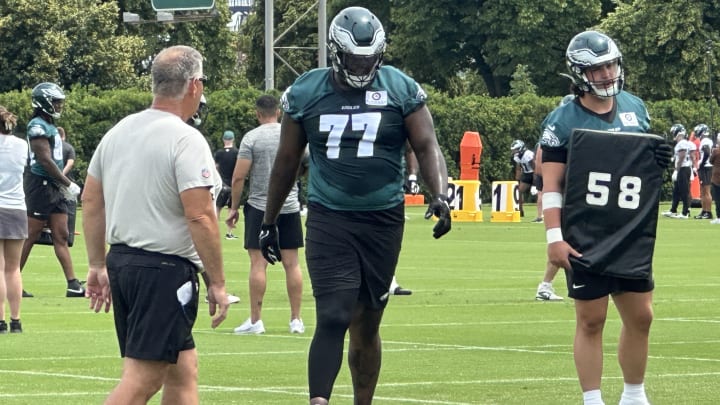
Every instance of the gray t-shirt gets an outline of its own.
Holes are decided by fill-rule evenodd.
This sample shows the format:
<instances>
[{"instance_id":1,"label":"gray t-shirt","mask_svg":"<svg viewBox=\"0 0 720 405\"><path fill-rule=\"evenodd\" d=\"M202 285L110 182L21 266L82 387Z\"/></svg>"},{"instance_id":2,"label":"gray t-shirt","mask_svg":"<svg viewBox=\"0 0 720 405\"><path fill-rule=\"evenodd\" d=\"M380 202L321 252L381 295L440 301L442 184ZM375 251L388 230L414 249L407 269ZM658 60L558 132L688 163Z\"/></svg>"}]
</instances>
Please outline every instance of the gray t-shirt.
<instances>
[{"instance_id":1,"label":"gray t-shirt","mask_svg":"<svg viewBox=\"0 0 720 405\"><path fill-rule=\"evenodd\" d=\"M209 146L200 132L185 123L176 115L158 110L149 109L124 118L103 137L92 158L87 172L102 184L106 213L106 241L110 244L122 244L150 251L185 257L202 268L199 257L192 241L180 196L181 191L205 186L212 195L222 184Z\"/></svg>"},{"instance_id":2,"label":"gray t-shirt","mask_svg":"<svg viewBox=\"0 0 720 405\"><path fill-rule=\"evenodd\" d=\"M266 206L268 189L271 171L279 145L280 135L280 122L261 125L245 134L239 146L238 158L252 161L249 177L248 198L247 203L259 210L264 211ZM279 214L300 212L297 184L293 186Z\"/></svg>"}]
</instances>

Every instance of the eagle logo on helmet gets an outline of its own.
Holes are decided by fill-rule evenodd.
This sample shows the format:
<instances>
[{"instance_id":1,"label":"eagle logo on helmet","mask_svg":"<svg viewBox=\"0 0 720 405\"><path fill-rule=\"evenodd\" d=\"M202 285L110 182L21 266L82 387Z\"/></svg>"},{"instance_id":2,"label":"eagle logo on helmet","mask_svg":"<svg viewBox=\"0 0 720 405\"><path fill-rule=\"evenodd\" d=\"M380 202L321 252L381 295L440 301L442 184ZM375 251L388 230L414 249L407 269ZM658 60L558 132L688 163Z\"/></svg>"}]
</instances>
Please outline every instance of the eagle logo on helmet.
<instances>
[{"instance_id":1,"label":"eagle logo on helmet","mask_svg":"<svg viewBox=\"0 0 720 405\"><path fill-rule=\"evenodd\" d=\"M585 31L572 38L566 52L566 61L570 74L565 76L569 77L580 91L593 94L600 97L611 97L616 95L622 90L624 82L624 71L622 65L622 54L613 40L606 35L596 31ZM610 87L605 86L605 81L599 82L590 80L586 73L588 68L605 65L617 61L617 74Z\"/></svg>"},{"instance_id":2,"label":"eagle logo on helmet","mask_svg":"<svg viewBox=\"0 0 720 405\"><path fill-rule=\"evenodd\" d=\"M698 124L694 129L694 135L698 138L703 138L709 134L709 127L705 124Z\"/></svg>"},{"instance_id":3,"label":"eagle logo on helmet","mask_svg":"<svg viewBox=\"0 0 720 405\"><path fill-rule=\"evenodd\" d=\"M684 139L688 139L688 135L685 127L681 124L678 123L673 125L670 129L670 134L673 139L675 139L679 136L680 136Z\"/></svg>"},{"instance_id":4,"label":"eagle logo on helmet","mask_svg":"<svg viewBox=\"0 0 720 405\"><path fill-rule=\"evenodd\" d=\"M32 104L33 108L39 109L49 116L55 119L60 118L62 111L63 103L66 97L62 89L56 83L45 82L39 84L32 89L31 96Z\"/></svg>"},{"instance_id":5,"label":"eagle logo on helmet","mask_svg":"<svg viewBox=\"0 0 720 405\"><path fill-rule=\"evenodd\" d=\"M368 88L374 79L381 64L386 46L385 32L381 23L373 13L363 7L348 7L337 14L333 19L329 27L328 44L329 56L332 62L333 70L339 74L346 84L354 88L363 89Z\"/></svg>"}]
</instances>

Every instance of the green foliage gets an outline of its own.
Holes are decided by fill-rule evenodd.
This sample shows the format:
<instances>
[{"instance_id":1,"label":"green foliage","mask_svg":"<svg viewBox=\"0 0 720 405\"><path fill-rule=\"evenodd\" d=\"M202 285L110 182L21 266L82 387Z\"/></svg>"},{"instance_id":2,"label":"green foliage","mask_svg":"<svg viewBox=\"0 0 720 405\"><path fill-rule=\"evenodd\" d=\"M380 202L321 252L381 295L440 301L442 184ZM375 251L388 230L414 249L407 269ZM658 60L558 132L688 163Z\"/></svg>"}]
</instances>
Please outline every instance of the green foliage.
<instances>
[{"instance_id":1,"label":"green foliage","mask_svg":"<svg viewBox=\"0 0 720 405\"><path fill-rule=\"evenodd\" d=\"M513 139L520 139L530 146L535 146L540 137L540 124L546 115L557 106L560 97L542 97L528 92L514 97L497 98L486 95L463 95L452 97L429 86L425 86L429 96L428 106L433 116L438 140L447 162L449 175L456 178L459 174L459 146L465 131L480 132L483 147L480 176L482 195L488 196L492 181L512 180L514 176L509 147ZM65 128L77 153L77 166L84 179L86 165L102 135L125 116L148 107L152 98L150 92L143 89L104 90L93 86L75 86L67 92L67 100L63 115L57 124ZM257 126L254 103L263 92L255 88L244 86L206 92L209 111L200 129L213 149L222 146L221 135L226 130L233 130L239 139L244 133ZM664 135L672 124L678 122L690 130L699 123L709 124L709 104L703 101L669 100L646 103L651 116L651 132ZM29 90L0 94L0 103L19 116L17 132L24 137L25 126L32 113ZM662 195L669 196L670 188L666 187ZM278 98L279 90L270 93ZM714 104L716 114L720 109Z\"/></svg>"},{"instance_id":2,"label":"green foliage","mask_svg":"<svg viewBox=\"0 0 720 405\"><path fill-rule=\"evenodd\" d=\"M720 33L717 28L720 24L720 4L716 1L671 1L659 2L651 0L636 0L631 3L621 2L614 13L612 13L600 24L600 28L605 31L618 42L629 74L627 88L647 99L660 100L675 98L700 100L708 96L708 60L713 71L717 69L717 45L720 41ZM707 53L706 40L715 44L711 52ZM713 73L716 82L718 73Z\"/></svg>"},{"instance_id":3,"label":"green foliage","mask_svg":"<svg viewBox=\"0 0 720 405\"><path fill-rule=\"evenodd\" d=\"M392 17L396 29L390 33L392 56L398 60L398 65L422 82L431 84L440 89L447 89L448 80L457 72L467 69L474 70L482 77L490 96L498 97L509 94L511 76L518 64L526 64L532 73L533 82L542 83L539 93L544 95L565 94L568 83L559 78L558 72L564 72L564 53L567 42L580 28L599 23L600 11L600 2L588 0L570 2L563 0L541 1L514 0L506 1L469 1L460 3L448 0L435 1L431 8L422 0L402 0L393 2Z\"/></svg>"},{"instance_id":4,"label":"green foliage","mask_svg":"<svg viewBox=\"0 0 720 405\"><path fill-rule=\"evenodd\" d=\"M522 64L518 64L516 69L512 76L512 79L510 83L510 96L518 96L522 94L536 94L537 86L532 82L528 68L528 66Z\"/></svg>"},{"instance_id":5,"label":"green foliage","mask_svg":"<svg viewBox=\"0 0 720 405\"><path fill-rule=\"evenodd\" d=\"M293 83L299 75L312 68L318 66L318 58L317 5L315 0L275 0L274 5L274 45L276 55L274 61L274 89L284 89ZM257 0L254 4L254 13L248 19L241 29L241 34L244 38L240 42L244 47L240 50L246 57L246 62L248 80L259 88L265 88L265 43L264 26L265 2Z\"/></svg>"},{"instance_id":6,"label":"green foliage","mask_svg":"<svg viewBox=\"0 0 720 405\"><path fill-rule=\"evenodd\" d=\"M0 42L4 43L0 51L0 90L31 88L41 81L53 81L66 88L76 84L95 85L106 88L135 86L138 82L133 66L134 62L142 57L142 39L132 36L117 36L115 30L115 22L118 17L118 8L114 2L77 5L59 0L48 0L41 4L32 0L18 0L0 3Z\"/></svg>"}]
</instances>

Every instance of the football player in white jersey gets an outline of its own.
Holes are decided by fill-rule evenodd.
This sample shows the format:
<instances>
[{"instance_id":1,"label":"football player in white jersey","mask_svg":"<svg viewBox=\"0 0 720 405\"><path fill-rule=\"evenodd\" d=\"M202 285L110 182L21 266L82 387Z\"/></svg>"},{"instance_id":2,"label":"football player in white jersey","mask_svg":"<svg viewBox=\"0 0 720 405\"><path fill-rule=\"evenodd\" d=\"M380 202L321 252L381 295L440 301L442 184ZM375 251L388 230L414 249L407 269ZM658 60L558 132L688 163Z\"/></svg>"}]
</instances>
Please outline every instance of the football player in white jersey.
<instances>
[{"instance_id":1,"label":"football player in white jersey","mask_svg":"<svg viewBox=\"0 0 720 405\"><path fill-rule=\"evenodd\" d=\"M693 218L697 219L712 219L711 206L712 206L711 187L711 183L712 165L709 160L713 146L713 142L710 136L710 130L706 124L698 124L693 131L696 140L700 140L700 144L698 150L697 171L700 183L701 196L700 196L702 212Z\"/></svg>"}]
</instances>

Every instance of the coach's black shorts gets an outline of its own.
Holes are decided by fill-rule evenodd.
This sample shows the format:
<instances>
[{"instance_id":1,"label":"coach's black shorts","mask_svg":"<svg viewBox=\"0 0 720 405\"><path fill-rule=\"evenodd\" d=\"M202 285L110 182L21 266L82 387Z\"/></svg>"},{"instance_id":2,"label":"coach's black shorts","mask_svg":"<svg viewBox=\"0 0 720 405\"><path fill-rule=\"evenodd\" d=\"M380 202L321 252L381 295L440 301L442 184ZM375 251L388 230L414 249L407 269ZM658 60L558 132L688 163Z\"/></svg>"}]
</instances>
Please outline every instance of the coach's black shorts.
<instances>
[{"instance_id":1,"label":"coach's black shorts","mask_svg":"<svg viewBox=\"0 0 720 405\"><path fill-rule=\"evenodd\" d=\"M533 186L535 186L537 190L537 191L541 192L543 189L543 179L542 175L533 174Z\"/></svg>"},{"instance_id":2,"label":"coach's black shorts","mask_svg":"<svg viewBox=\"0 0 720 405\"><path fill-rule=\"evenodd\" d=\"M195 345L191 332L198 312L198 283L197 268L188 260L177 256L151 252L122 245L112 245L107 257L107 267L113 302L116 331L122 357L127 357L143 360L164 361L175 364L180 351L193 349Z\"/></svg>"},{"instance_id":3,"label":"coach's black shorts","mask_svg":"<svg viewBox=\"0 0 720 405\"><path fill-rule=\"evenodd\" d=\"M533 173L522 173L519 181L521 182L519 183L524 183L530 185L534 184L533 183Z\"/></svg>"},{"instance_id":4,"label":"coach's black shorts","mask_svg":"<svg viewBox=\"0 0 720 405\"><path fill-rule=\"evenodd\" d=\"M216 207L219 208L226 207L230 207L232 195L232 191L231 187L227 186L228 185L223 184L222 188L215 201Z\"/></svg>"},{"instance_id":5,"label":"coach's black shorts","mask_svg":"<svg viewBox=\"0 0 720 405\"><path fill-rule=\"evenodd\" d=\"M397 264L402 242L404 223L404 204L382 211L334 211L312 201L308 206L306 249L306 260L314 296L318 296L340 290L359 290L359 299L372 309L383 309L387 303L387 294Z\"/></svg>"},{"instance_id":6,"label":"coach's black shorts","mask_svg":"<svg viewBox=\"0 0 720 405\"><path fill-rule=\"evenodd\" d=\"M24 188L27 211L27 216L42 220L47 220L51 214L68 214L69 210L68 203L64 198L59 185L54 181L45 177L39 176L28 171L24 176Z\"/></svg>"},{"instance_id":7,"label":"coach's black shorts","mask_svg":"<svg viewBox=\"0 0 720 405\"><path fill-rule=\"evenodd\" d=\"M703 186L711 186L712 167L700 167L698 170L698 175L700 184Z\"/></svg>"},{"instance_id":8,"label":"coach's black shorts","mask_svg":"<svg viewBox=\"0 0 720 405\"><path fill-rule=\"evenodd\" d=\"M574 299L583 300L591 300L614 294L625 292L637 292L641 293L653 291L654 287L654 281L651 274L649 278L643 279L632 279L607 276L580 270L565 270L566 280L568 291L568 296Z\"/></svg>"},{"instance_id":9,"label":"coach's black shorts","mask_svg":"<svg viewBox=\"0 0 720 405\"><path fill-rule=\"evenodd\" d=\"M279 243L281 249L296 249L304 247L301 217L299 212L280 215L277 220ZM251 206L250 204L243 205L244 221L244 249L260 249L259 242L259 235L264 213L263 211Z\"/></svg>"}]
</instances>

